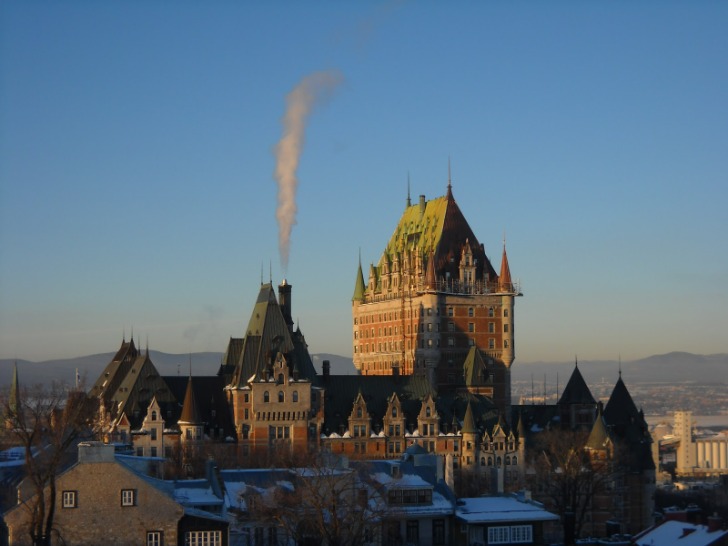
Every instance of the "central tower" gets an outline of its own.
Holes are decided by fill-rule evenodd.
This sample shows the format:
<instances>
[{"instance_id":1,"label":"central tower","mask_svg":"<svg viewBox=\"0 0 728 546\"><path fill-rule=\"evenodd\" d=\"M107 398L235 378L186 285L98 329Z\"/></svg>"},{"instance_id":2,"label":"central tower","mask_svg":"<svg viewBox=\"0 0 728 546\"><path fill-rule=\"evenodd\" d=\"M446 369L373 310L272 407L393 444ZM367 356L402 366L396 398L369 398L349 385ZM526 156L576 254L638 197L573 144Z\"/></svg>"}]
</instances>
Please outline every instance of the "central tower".
<instances>
[{"instance_id":1,"label":"central tower","mask_svg":"<svg viewBox=\"0 0 728 546\"><path fill-rule=\"evenodd\" d=\"M514 334L514 300L521 294L518 286L512 281L504 243L500 274L496 272L453 197L452 188L449 182L446 195L427 201L423 194L414 206L408 197L405 210L377 265L370 264L366 283L360 261L352 300L354 365L361 375L427 375L437 388L455 389L468 388L491 396L498 406L510 406L510 367L515 357ZM473 369L473 362L479 363L477 369Z\"/></svg>"}]
</instances>

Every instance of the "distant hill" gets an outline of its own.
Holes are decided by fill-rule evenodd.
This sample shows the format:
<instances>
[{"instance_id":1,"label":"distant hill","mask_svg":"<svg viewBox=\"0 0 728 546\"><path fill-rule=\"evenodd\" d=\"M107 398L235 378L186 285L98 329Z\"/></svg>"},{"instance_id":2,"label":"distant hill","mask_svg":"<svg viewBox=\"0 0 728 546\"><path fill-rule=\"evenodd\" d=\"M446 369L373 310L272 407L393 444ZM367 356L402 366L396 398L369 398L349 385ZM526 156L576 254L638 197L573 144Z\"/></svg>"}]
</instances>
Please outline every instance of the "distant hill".
<instances>
[{"instance_id":1,"label":"distant hill","mask_svg":"<svg viewBox=\"0 0 728 546\"><path fill-rule=\"evenodd\" d=\"M48 384L54 381L71 385L75 382L76 369L82 381L88 387L93 384L114 356L115 352L110 352L67 359L61 359L36 362L17 359L19 379L24 385L34 385L40 383ZM188 354L172 354L151 350L150 358L162 376L187 375L191 367L192 375L215 375L218 371L223 354L218 352L203 352ZM322 374L321 365L324 359L331 361L331 374L342 375L356 374L352 359L336 355L322 353L311 355L317 372ZM10 385L13 367L16 361L12 359L0 359L0 387Z\"/></svg>"},{"instance_id":2,"label":"distant hill","mask_svg":"<svg viewBox=\"0 0 728 546\"><path fill-rule=\"evenodd\" d=\"M680 352L674 352L621 363L622 375L630 384L643 383L674 383L689 382L728 383L728 354L702 355ZM67 359L33 362L22 360L17 361L21 381L27 385L57 381L72 385L75 380L76 369L86 385L94 383L115 353L110 352ZM204 352L188 354L171 354L151 350L150 356L161 375L186 375L191 367L193 375L213 375L217 373L223 353L213 352ZM558 372L560 384L565 385L574 367L574 362L543 362L521 363L517 361L512 368L512 381L542 381L545 373L552 382ZM580 370L590 385L604 380L609 383L615 382L620 364L616 361L600 361L579 361ZM331 361L331 373L337 375L356 375L351 358L327 353L320 353L311 355L317 372L321 375L323 359ZM1 359L0 364L0 386L7 385L11 382L14 359Z\"/></svg>"},{"instance_id":3,"label":"distant hill","mask_svg":"<svg viewBox=\"0 0 728 546\"><path fill-rule=\"evenodd\" d=\"M676 383L689 382L728 383L728 354L700 355L683 352L673 352L661 355L656 355L633 361L623 361L621 365L622 375L630 384L643 383ZM512 370L512 381L531 381L532 375L537 383L542 380L545 373L552 381L558 373L561 384L565 385L574 368L574 361L570 362L550 362L514 363ZM620 365L617 360L609 360L586 361L579 360L578 366L587 383L592 384L605 380L608 384L616 381Z\"/></svg>"}]
</instances>

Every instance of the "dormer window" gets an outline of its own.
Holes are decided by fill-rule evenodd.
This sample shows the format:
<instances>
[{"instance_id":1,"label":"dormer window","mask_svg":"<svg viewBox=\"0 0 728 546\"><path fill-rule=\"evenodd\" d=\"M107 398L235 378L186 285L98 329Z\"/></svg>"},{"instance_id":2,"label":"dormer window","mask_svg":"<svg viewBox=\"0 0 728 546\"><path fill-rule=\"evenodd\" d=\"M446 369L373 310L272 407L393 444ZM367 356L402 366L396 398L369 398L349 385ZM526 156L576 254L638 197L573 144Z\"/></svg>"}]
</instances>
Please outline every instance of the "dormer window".
<instances>
[{"instance_id":1,"label":"dormer window","mask_svg":"<svg viewBox=\"0 0 728 546\"><path fill-rule=\"evenodd\" d=\"M398 407L394 406L392 408L392 417L395 418L397 417L397 408Z\"/></svg>"},{"instance_id":2,"label":"dormer window","mask_svg":"<svg viewBox=\"0 0 728 546\"><path fill-rule=\"evenodd\" d=\"M157 413L156 411L152 411L151 418L152 421L156 421L157 419Z\"/></svg>"},{"instance_id":3,"label":"dormer window","mask_svg":"<svg viewBox=\"0 0 728 546\"><path fill-rule=\"evenodd\" d=\"M363 414L362 408L360 407L358 407L356 413L357 418L362 418Z\"/></svg>"}]
</instances>

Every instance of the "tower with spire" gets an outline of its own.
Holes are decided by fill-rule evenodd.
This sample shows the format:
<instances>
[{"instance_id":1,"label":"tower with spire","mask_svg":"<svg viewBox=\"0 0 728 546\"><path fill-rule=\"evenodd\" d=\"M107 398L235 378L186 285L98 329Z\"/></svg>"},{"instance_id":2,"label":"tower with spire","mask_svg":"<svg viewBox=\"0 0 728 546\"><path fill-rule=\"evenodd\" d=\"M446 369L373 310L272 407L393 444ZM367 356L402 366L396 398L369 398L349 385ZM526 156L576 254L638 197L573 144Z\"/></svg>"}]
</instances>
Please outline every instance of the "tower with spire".
<instances>
[{"instance_id":1,"label":"tower with spire","mask_svg":"<svg viewBox=\"0 0 728 546\"><path fill-rule=\"evenodd\" d=\"M476 350L484 363L494 402L509 420L510 414L510 368L515 359L514 318L515 298L521 295L518 283L512 279L504 242L499 273L493 266L483 245L474 234L454 197L449 163L446 195L428 201L423 194L413 204L408 180L406 207L378 262L370 264L368 280L365 280L360 255L352 299L354 365L361 375L419 375L427 377L438 389L455 390L464 387L464 366L471 350Z\"/></svg>"}]
</instances>

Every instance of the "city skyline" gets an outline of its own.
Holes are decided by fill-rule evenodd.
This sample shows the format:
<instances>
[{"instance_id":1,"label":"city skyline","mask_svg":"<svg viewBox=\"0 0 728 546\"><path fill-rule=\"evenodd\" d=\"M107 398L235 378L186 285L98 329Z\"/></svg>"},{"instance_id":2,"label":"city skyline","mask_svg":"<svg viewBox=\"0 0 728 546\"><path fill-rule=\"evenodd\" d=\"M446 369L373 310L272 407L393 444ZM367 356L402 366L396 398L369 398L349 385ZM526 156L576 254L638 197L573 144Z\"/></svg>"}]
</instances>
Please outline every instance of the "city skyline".
<instances>
[{"instance_id":1,"label":"city skyline","mask_svg":"<svg viewBox=\"0 0 728 546\"><path fill-rule=\"evenodd\" d=\"M704 354L728 352L723 333L728 325L727 182L728 104L725 100L728 6L715 2L653 4L496 3L443 5L428 3L197 4L31 3L10 1L1 5L0 70L0 357L39 360L113 351L125 334L164 352L223 351L229 337L243 335L261 280L293 284L293 312L313 352L352 356L351 302L359 256L364 267L377 262L404 208L409 185L412 198L444 196L450 175L455 199L497 270L505 237L511 271L524 290L515 307L516 362L635 358L678 350ZM298 169L297 214L292 228L289 263L285 272L279 259L275 146L281 138L287 96L305 77L323 70L342 75L334 93L309 115Z\"/></svg>"}]
</instances>

